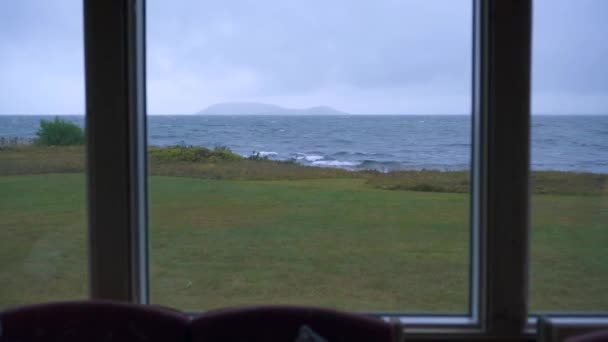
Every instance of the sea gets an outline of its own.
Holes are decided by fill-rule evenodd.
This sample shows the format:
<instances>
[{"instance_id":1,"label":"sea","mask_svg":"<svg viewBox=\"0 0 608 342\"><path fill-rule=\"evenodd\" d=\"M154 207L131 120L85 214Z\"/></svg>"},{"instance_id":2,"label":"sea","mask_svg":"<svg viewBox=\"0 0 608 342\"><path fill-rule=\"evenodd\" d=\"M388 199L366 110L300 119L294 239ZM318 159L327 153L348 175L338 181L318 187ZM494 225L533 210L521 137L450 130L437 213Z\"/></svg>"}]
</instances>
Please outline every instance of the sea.
<instances>
[{"instance_id":1,"label":"sea","mask_svg":"<svg viewBox=\"0 0 608 342\"><path fill-rule=\"evenodd\" d=\"M148 144L157 146L180 145L187 146L226 147L243 156L258 154L274 160L292 160L303 165L341 168L351 170L377 170L383 172L398 170L469 170L471 158L471 117L467 115L347 115L325 116L282 116L244 115L224 116L180 115L149 115L148 120ZM552 170L599 173L608 173L608 115L534 115L532 119L532 138L531 165L533 170ZM0 141L14 139L26 141L35 138L40 120L51 119L56 115L0 115ZM84 127L84 116L58 116Z\"/></svg>"}]
</instances>

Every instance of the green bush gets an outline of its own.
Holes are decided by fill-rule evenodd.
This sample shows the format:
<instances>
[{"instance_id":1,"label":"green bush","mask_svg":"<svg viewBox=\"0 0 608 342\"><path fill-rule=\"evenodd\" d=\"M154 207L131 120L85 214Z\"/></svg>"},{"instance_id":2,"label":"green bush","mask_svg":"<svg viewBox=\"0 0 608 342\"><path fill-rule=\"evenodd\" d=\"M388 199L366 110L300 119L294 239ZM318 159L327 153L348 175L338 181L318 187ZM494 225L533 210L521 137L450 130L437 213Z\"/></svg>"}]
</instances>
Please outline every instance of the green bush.
<instances>
[{"instance_id":1,"label":"green bush","mask_svg":"<svg viewBox=\"0 0 608 342\"><path fill-rule=\"evenodd\" d=\"M230 148L219 146L212 150L206 147L186 146L168 146L166 147L151 147L149 150L149 157L152 161L161 162L207 162L230 161L236 161L244 159L244 158L228 149Z\"/></svg>"},{"instance_id":2,"label":"green bush","mask_svg":"<svg viewBox=\"0 0 608 342\"><path fill-rule=\"evenodd\" d=\"M39 137L33 141L36 145L51 146L84 145L84 130L77 125L68 121L55 117L55 120L40 120L40 127L35 134Z\"/></svg>"}]
</instances>

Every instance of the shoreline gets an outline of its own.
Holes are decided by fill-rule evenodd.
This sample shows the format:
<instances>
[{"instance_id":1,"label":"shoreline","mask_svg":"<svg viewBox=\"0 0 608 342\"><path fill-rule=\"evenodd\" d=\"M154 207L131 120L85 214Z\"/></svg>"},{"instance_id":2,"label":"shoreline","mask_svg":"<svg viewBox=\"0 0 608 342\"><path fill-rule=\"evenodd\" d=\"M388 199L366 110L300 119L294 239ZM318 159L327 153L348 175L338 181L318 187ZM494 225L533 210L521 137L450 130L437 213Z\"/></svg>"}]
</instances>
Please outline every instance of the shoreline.
<instances>
[{"instance_id":1,"label":"shoreline","mask_svg":"<svg viewBox=\"0 0 608 342\"><path fill-rule=\"evenodd\" d=\"M468 193L470 189L470 176L468 170L432 170L428 169L382 172L375 170L349 170L338 168L303 165L295 161L280 161L272 160L258 154L245 158L224 147L209 148L172 146L174 147L150 147L148 155L151 176L171 176L217 180L293 180L355 178L363 179L366 186L382 190L460 193ZM84 172L84 148L80 146L61 147L57 146L15 145L0 147L0 175L13 175ZM531 170L531 189L534 194L591 195L608 195L608 174L586 172L539 170Z\"/></svg>"},{"instance_id":2,"label":"shoreline","mask_svg":"<svg viewBox=\"0 0 608 342\"><path fill-rule=\"evenodd\" d=\"M279 163L297 164L303 167L310 167L322 169L336 169L351 172L376 172L387 174L406 172L431 171L436 172L468 172L470 168L459 165L414 165L403 167L406 162L397 160L388 161L382 160L373 160L369 159L352 161L353 160L340 160L329 157L318 155L314 153L294 153L298 157L282 158L277 158L278 154L275 152L253 150L250 155L234 152L230 148L223 146L217 146L213 149L205 146L189 145L148 145L149 159L154 158L150 155L154 153L152 151L178 149L209 150L209 151L220 150L227 151L232 154L245 160L255 160ZM42 149L47 148L53 149L70 148L78 148L78 146L36 146L34 143L35 138L5 137L0 137L0 150ZM532 165L531 172L551 172L596 175L608 175L608 171L606 173L587 170L570 170L543 168L534 168Z\"/></svg>"},{"instance_id":3,"label":"shoreline","mask_svg":"<svg viewBox=\"0 0 608 342\"><path fill-rule=\"evenodd\" d=\"M232 116L160 115L149 117L148 144L160 147L169 147L174 145L208 147L223 145L247 159L254 150L270 159L286 161L294 159L300 164L318 167L330 167L357 171L373 169L383 172L403 170L423 170L458 171L468 169L471 159L470 122L464 115L396 115L321 116L317 117L299 116L272 116L254 115ZM602 137L608 123L607 116L565 115L556 116L538 115L531 123L531 168L535 171L566 171L600 173L608 173L608 146ZM28 117L20 116L5 116L0 121L0 140L16 140L27 145L35 137L40 120L54 117L54 115ZM85 121L81 116L60 116L83 128Z\"/></svg>"}]
</instances>

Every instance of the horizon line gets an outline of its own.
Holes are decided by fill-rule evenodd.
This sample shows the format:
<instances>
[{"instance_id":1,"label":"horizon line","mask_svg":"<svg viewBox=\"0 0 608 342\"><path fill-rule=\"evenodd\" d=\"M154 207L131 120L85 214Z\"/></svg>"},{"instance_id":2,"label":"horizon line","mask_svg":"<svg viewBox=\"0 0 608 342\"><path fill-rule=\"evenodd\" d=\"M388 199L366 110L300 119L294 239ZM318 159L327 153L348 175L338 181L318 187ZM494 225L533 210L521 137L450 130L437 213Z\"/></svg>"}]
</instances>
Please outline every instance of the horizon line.
<instances>
[{"instance_id":1,"label":"horizon line","mask_svg":"<svg viewBox=\"0 0 608 342\"><path fill-rule=\"evenodd\" d=\"M336 116L472 116L472 114L458 113L435 113L431 114L409 113L354 113L332 114L209 114L175 113L148 113L147 116L196 116L201 117L224 116L230 117L237 116L273 116L277 117L281 116L286 117L311 116L325 117ZM43 114L37 113L0 113L0 116L80 116L84 117L86 114L62 113ZM553 113L532 113L531 116L607 116L608 113L581 113L575 114Z\"/></svg>"}]
</instances>

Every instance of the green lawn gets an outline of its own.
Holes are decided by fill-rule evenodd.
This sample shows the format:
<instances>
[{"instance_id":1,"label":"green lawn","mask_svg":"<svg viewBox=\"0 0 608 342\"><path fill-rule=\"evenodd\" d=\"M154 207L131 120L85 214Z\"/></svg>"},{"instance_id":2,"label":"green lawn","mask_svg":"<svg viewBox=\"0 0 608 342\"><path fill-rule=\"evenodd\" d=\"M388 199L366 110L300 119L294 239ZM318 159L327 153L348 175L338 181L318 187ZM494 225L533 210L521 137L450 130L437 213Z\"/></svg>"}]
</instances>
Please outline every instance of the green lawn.
<instances>
[{"instance_id":1,"label":"green lawn","mask_svg":"<svg viewBox=\"0 0 608 342\"><path fill-rule=\"evenodd\" d=\"M322 179L279 180L216 180L187 177L153 176L150 180L150 241L152 302L184 309L204 309L237 304L268 303L290 303L313 304L365 311L427 311L464 312L468 307L468 195L461 193L390 191L374 186L367 177L339 178L337 173ZM84 178L82 173L23 175L7 175L5 171L0 180L0 307L49 300L85 297L87 289ZM533 310L608 310L608 197L604 195L552 195L534 195L533 205L531 302ZM0 159L0 170L10 168Z\"/></svg>"}]
</instances>

